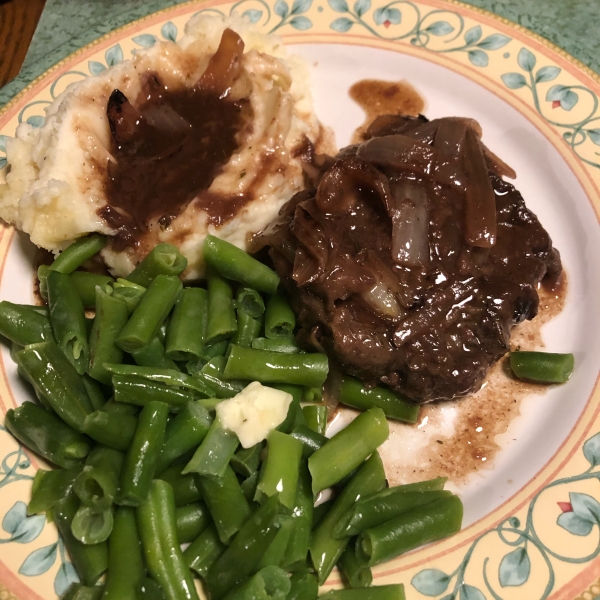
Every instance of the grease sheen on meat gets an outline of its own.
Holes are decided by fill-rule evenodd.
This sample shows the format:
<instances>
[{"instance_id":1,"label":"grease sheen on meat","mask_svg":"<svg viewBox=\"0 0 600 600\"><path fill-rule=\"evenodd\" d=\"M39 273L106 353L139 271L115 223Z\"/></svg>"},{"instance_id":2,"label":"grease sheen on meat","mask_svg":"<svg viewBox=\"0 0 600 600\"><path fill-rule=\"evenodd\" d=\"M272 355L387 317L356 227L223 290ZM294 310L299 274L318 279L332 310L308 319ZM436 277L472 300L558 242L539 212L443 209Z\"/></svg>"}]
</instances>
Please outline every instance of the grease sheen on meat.
<instances>
[{"instance_id":1,"label":"grease sheen on meat","mask_svg":"<svg viewBox=\"0 0 600 600\"><path fill-rule=\"evenodd\" d=\"M480 388L488 368L509 350L510 330L516 323L536 316L538 305L537 285L545 278L556 279L561 271L560 258L548 235L515 188L502 178L514 172L480 143L480 129L474 121L453 118L428 121L422 117L385 116L375 121L365 136L366 142L342 150L335 159L319 157L321 168L313 189L296 194L282 209L278 220L263 234L275 266L288 289L300 324L300 340L308 347L325 349L347 372L370 384L382 383L420 403L463 396Z\"/></svg>"}]
</instances>

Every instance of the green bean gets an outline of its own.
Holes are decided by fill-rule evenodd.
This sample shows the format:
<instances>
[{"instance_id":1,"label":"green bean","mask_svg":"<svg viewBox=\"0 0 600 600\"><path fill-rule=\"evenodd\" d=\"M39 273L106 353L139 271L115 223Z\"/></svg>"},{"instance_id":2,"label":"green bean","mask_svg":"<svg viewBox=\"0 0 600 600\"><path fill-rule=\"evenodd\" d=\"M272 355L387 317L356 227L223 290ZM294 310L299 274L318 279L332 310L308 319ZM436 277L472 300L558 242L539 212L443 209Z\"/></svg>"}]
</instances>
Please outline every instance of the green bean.
<instances>
[{"instance_id":1,"label":"green bean","mask_svg":"<svg viewBox=\"0 0 600 600\"><path fill-rule=\"evenodd\" d=\"M253 573L262 556L273 540L280 527L278 498L273 496L255 512L248 519L222 555L209 570L206 581L211 598L219 600L233 588L243 582L249 575Z\"/></svg>"},{"instance_id":2,"label":"green bean","mask_svg":"<svg viewBox=\"0 0 600 600\"><path fill-rule=\"evenodd\" d=\"M236 301L236 305L238 312L242 312L256 319L264 315L265 307L263 299L259 292L251 288L240 286L237 291Z\"/></svg>"},{"instance_id":3,"label":"green bean","mask_svg":"<svg viewBox=\"0 0 600 600\"><path fill-rule=\"evenodd\" d=\"M306 463L303 461L300 466L300 472L294 505L291 513L292 519L291 531L288 543L282 555L282 559L281 566L289 570L294 570L305 563L308 555L314 508L310 477Z\"/></svg>"},{"instance_id":4,"label":"green bean","mask_svg":"<svg viewBox=\"0 0 600 600\"><path fill-rule=\"evenodd\" d=\"M29 449L56 465L67 469L78 465L89 452L90 447L87 439L64 423L52 413L37 405L32 402L25 402L18 407L7 411L4 424L13 436Z\"/></svg>"},{"instance_id":5,"label":"green bean","mask_svg":"<svg viewBox=\"0 0 600 600\"><path fill-rule=\"evenodd\" d=\"M354 470L386 440L389 434L389 427L383 411L379 407L362 413L353 421L329 440L318 450L311 455L308 460L309 469L312 477L313 495L339 482Z\"/></svg>"},{"instance_id":6,"label":"green bean","mask_svg":"<svg viewBox=\"0 0 600 600\"><path fill-rule=\"evenodd\" d=\"M128 415L111 412L107 412L103 411L96 411L86 416L83 426L82 431L94 440L111 448L125 452L129 447L133 439L138 422L137 416Z\"/></svg>"},{"instance_id":7,"label":"green bean","mask_svg":"<svg viewBox=\"0 0 600 600\"><path fill-rule=\"evenodd\" d=\"M264 443L260 442L249 448L241 448L231 457L230 464L234 471L243 477L248 478L254 473L258 471L260 464L260 457L264 447Z\"/></svg>"},{"instance_id":8,"label":"green bean","mask_svg":"<svg viewBox=\"0 0 600 600\"><path fill-rule=\"evenodd\" d=\"M118 279L113 286L113 297L125 302L127 306L129 314L132 313L139 303L146 291L146 287L140 286L124 279Z\"/></svg>"},{"instance_id":9,"label":"green bean","mask_svg":"<svg viewBox=\"0 0 600 600\"><path fill-rule=\"evenodd\" d=\"M463 514L463 506L458 496L453 496L441 498L429 504L417 507L393 519L382 524L363 531L358 537L356 545L356 554L359 564L366 566L373 566L392 559L406 552L426 544L443 539L459 531L461 527Z\"/></svg>"},{"instance_id":10,"label":"green bean","mask_svg":"<svg viewBox=\"0 0 600 600\"><path fill-rule=\"evenodd\" d=\"M105 293L112 293L111 285L115 282L112 277L84 271L74 271L68 276L72 284L80 298L85 309L94 309L96 300L96 286L100 287Z\"/></svg>"},{"instance_id":11,"label":"green bean","mask_svg":"<svg viewBox=\"0 0 600 600\"><path fill-rule=\"evenodd\" d=\"M304 406L302 410L308 427L321 435L326 435L328 411L327 406L310 405L312 406Z\"/></svg>"},{"instance_id":12,"label":"green bean","mask_svg":"<svg viewBox=\"0 0 600 600\"><path fill-rule=\"evenodd\" d=\"M27 514L31 515L40 513L44 513L54 507L54 505L68 495L72 489L75 479L81 471L83 467L81 464L67 469L57 469L49 470L39 469L36 473L33 480L31 492L31 498L27 507Z\"/></svg>"},{"instance_id":13,"label":"green bean","mask_svg":"<svg viewBox=\"0 0 600 600\"><path fill-rule=\"evenodd\" d=\"M291 588L286 600L316 600L318 595L318 582L316 577L313 573L306 571L301 571L293 574L292 575L290 580Z\"/></svg>"},{"instance_id":14,"label":"green bean","mask_svg":"<svg viewBox=\"0 0 600 600\"><path fill-rule=\"evenodd\" d=\"M243 583L229 592L226 596L226 600L247 600L251 598L254 600L286 600L291 587L289 575L279 568L271 565L263 568Z\"/></svg>"},{"instance_id":15,"label":"green bean","mask_svg":"<svg viewBox=\"0 0 600 600\"><path fill-rule=\"evenodd\" d=\"M207 291L201 288L186 288L179 294L167 331L166 351L169 358L180 361L186 361L199 358L205 343L207 327Z\"/></svg>"},{"instance_id":16,"label":"green bean","mask_svg":"<svg viewBox=\"0 0 600 600\"><path fill-rule=\"evenodd\" d=\"M204 240L203 255L206 264L217 270L225 277L231 280L236 281L259 291L271 294L275 293L279 284L279 277L274 271L250 256L242 250L230 243L210 235Z\"/></svg>"},{"instance_id":17,"label":"green bean","mask_svg":"<svg viewBox=\"0 0 600 600\"><path fill-rule=\"evenodd\" d=\"M551 353L541 352L530 352L520 351L510 353L510 362L511 370L518 379L543 383L565 383L570 377L574 368L574 354L568 354Z\"/></svg>"},{"instance_id":18,"label":"green bean","mask_svg":"<svg viewBox=\"0 0 600 600\"><path fill-rule=\"evenodd\" d=\"M195 401L208 410L210 414L214 415L216 410L216 406L224 400L217 398L209 398L205 399L202 399Z\"/></svg>"},{"instance_id":19,"label":"green bean","mask_svg":"<svg viewBox=\"0 0 600 600\"><path fill-rule=\"evenodd\" d=\"M135 283L141 286L148 287L154 279L161 275L166 276L177 276L181 274L187 266L187 259L182 255L177 247L173 245L165 243L161 243L156 245L144 259L140 262L132 273L127 278L128 281Z\"/></svg>"},{"instance_id":20,"label":"green bean","mask_svg":"<svg viewBox=\"0 0 600 600\"><path fill-rule=\"evenodd\" d=\"M211 425L209 430L204 439L183 471L183 474L192 472L201 475L216 477L223 477L226 469L228 468L229 462L239 444L239 439L234 433L228 430L224 429L219 419L217 417Z\"/></svg>"},{"instance_id":21,"label":"green bean","mask_svg":"<svg viewBox=\"0 0 600 600\"><path fill-rule=\"evenodd\" d=\"M72 493L55 505L52 512L53 519L62 537L63 542L82 583L87 586L93 586L108 568L108 547L106 542L90 545L85 545L75 538L71 530L71 526L78 509L78 500Z\"/></svg>"},{"instance_id":22,"label":"green bean","mask_svg":"<svg viewBox=\"0 0 600 600\"><path fill-rule=\"evenodd\" d=\"M283 560L285 550L289 542L293 527L293 522L291 517L281 517L281 524L279 530L265 551L255 569L259 570L268 566L272 566L281 567Z\"/></svg>"},{"instance_id":23,"label":"green bean","mask_svg":"<svg viewBox=\"0 0 600 600\"><path fill-rule=\"evenodd\" d=\"M169 406L172 411L177 412L190 402L198 399L198 393L189 389L183 389L157 382L152 381L139 377L113 375L114 398L119 403L133 404L137 406L146 406L149 402L156 401L163 402Z\"/></svg>"},{"instance_id":24,"label":"green bean","mask_svg":"<svg viewBox=\"0 0 600 600\"><path fill-rule=\"evenodd\" d=\"M82 381L94 410L101 410L105 406L107 401L104 395L104 391L98 382L85 373L82 377Z\"/></svg>"},{"instance_id":25,"label":"green bean","mask_svg":"<svg viewBox=\"0 0 600 600\"><path fill-rule=\"evenodd\" d=\"M121 483L118 500L121 505L138 506L146 500L163 444L168 414L168 407L165 403L151 401L141 411L137 428L131 445L126 456L121 475Z\"/></svg>"},{"instance_id":26,"label":"green bean","mask_svg":"<svg viewBox=\"0 0 600 600\"><path fill-rule=\"evenodd\" d=\"M289 435L274 430L269 433L267 441L267 457L263 464L256 493L255 500L261 503L265 502L267 498L277 496L282 506L291 511L295 503L302 449L302 443Z\"/></svg>"},{"instance_id":27,"label":"green bean","mask_svg":"<svg viewBox=\"0 0 600 600\"><path fill-rule=\"evenodd\" d=\"M259 335L262 328L262 321L252 317L246 313L238 310L237 319L237 330L231 339L232 343L243 347L250 348L254 339Z\"/></svg>"},{"instance_id":28,"label":"green bean","mask_svg":"<svg viewBox=\"0 0 600 600\"><path fill-rule=\"evenodd\" d=\"M223 553L227 547L220 541L216 528L213 524L209 524L207 528L193 541L183 553L184 559L187 565L201 577L205 577L210 568Z\"/></svg>"},{"instance_id":29,"label":"green bean","mask_svg":"<svg viewBox=\"0 0 600 600\"><path fill-rule=\"evenodd\" d=\"M54 337L48 316L39 313L29 307L25 307L3 300L0 304L0 334L12 342L21 346L37 343L54 339Z\"/></svg>"},{"instance_id":30,"label":"green bean","mask_svg":"<svg viewBox=\"0 0 600 600\"><path fill-rule=\"evenodd\" d=\"M289 406L285 420L276 428L283 433L289 433L295 426L302 424L306 424L300 403L302 400L303 388L299 386L283 384L271 384L269 387L283 391L291 395L292 397L292 401Z\"/></svg>"},{"instance_id":31,"label":"green bean","mask_svg":"<svg viewBox=\"0 0 600 600\"><path fill-rule=\"evenodd\" d=\"M270 297L267 303L265 318L265 336L272 339L281 338L288 338L293 335L295 327L295 316L287 300L280 291Z\"/></svg>"},{"instance_id":32,"label":"green bean","mask_svg":"<svg viewBox=\"0 0 600 600\"><path fill-rule=\"evenodd\" d=\"M47 279L48 291L49 315L56 342L66 357L79 374L83 374L87 369L89 357L89 348L84 308L80 298L68 275L55 271L50 271Z\"/></svg>"},{"instance_id":33,"label":"green bean","mask_svg":"<svg viewBox=\"0 0 600 600\"><path fill-rule=\"evenodd\" d=\"M175 512L176 520L177 537L180 544L191 542L198 537L203 530L210 524L210 517L206 505L202 502L197 502L185 506L176 508Z\"/></svg>"},{"instance_id":34,"label":"green bean","mask_svg":"<svg viewBox=\"0 0 600 600\"><path fill-rule=\"evenodd\" d=\"M130 507L119 507L114 516L113 528L108 541L109 548L108 561L108 569L105 590L101 600L137 600L136 588L138 583L145 574L145 569L140 540L137 528L135 510Z\"/></svg>"},{"instance_id":35,"label":"green bean","mask_svg":"<svg viewBox=\"0 0 600 600\"><path fill-rule=\"evenodd\" d=\"M338 566L344 579L351 588L362 588L371 586L372 582L372 573L370 568L362 566L357 562L355 547L355 543L351 541L342 554L338 562Z\"/></svg>"},{"instance_id":36,"label":"green bean","mask_svg":"<svg viewBox=\"0 0 600 600\"><path fill-rule=\"evenodd\" d=\"M152 367L114 364L105 364L105 368L114 375L121 376L128 376L146 379L150 382L155 383L163 384L177 388L183 388L196 391L208 397L212 395L213 390L207 387L206 384L200 381L196 378L176 370Z\"/></svg>"},{"instance_id":37,"label":"green bean","mask_svg":"<svg viewBox=\"0 0 600 600\"><path fill-rule=\"evenodd\" d=\"M208 302L208 317L206 335L206 340L207 344L214 344L229 338L237 331L237 324L233 301L233 292L231 284L212 269L207 269L207 276Z\"/></svg>"},{"instance_id":38,"label":"green bean","mask_svg":"<svg viewBox=\"0 0 600 600\"><path fill-rule=\"evenodd\" d=\"M206 409L197 402L188 402L172 421L167 425L164 442L157 466L156 472L161 473L177 459L198 446L205 438L213 421Z\"/></svg>"},{"instance_id":39,"label":"green bean","mask_svg":"<svg viewBox=\"0 0 600 600\"><path fill-rule=\"evenodd\" d=\"M221 541L226 544L242 527L250 515L251 511L236 476L231 467L227 467L222 478L206 477L199 477L199 484L203 498L207 505L211 516L219 534Z\"/></svg>"},{"instance_id":40,"label":"green bean","mask_svg":"<svg viewBox=\"0 0 600 600\"><path fill-rule=\"evenodd\" d=\"M120 363L123 357L123 351L116 343L117 338L128 320L128 310L126 305L123 301L108 294L99 287L96 291L95 316L90 335L90 359L88 371L91 377L107 385L111 383L112 374L104 368L104 363Z\"/></svg>"},{"instance_id":41,"label":"green bean","mask_svg":"<svg viewBox=\"0 0 600 600\"><path fill-rule=\"evenodd\" d=\"M132 352L140 349L149 344L159 331L160 327L170 312L182 288L182 283L176 276L158 275L152 282L134 310L117 339L117 344L125 351Z\"/></svg>"},{"instance_id":42,"label":"green bean","mask_svg":"<svg viewBox=\"0 0 600 600\"><path fill-rule=\"evenodd\" d=\"M196 378L202 381L209 387L214 390L215 395L219 398L224 399L233 397L247 386L248 382L236 380L224 381L223 374L227 359L223 356L218 356L209 360L201 369Z\"/></svg>"},{"instance_id":43,"label":"green bean","mask_svg":"<svg viewBox=\"0 0 600 600\"><path fill-rule=\"evenodd\" d=\"M393 419L415 424L417 420L421 406L385 388L377 387L370 389L365 389L359 380L347 376L343 379L338 398L341 403L363 411L372 408L381 408L387 417Z\"/></svg>"},{"instance_id":44,"label":"green bean","mask_svg":"<svg viewBox=\"0 0 600 600\"><path fill-rule=\"evenodd\" d=\"M102 596L104 588L103 586L84 586L79 583L73 583L68 589L65 595L60 600L100 600Z\"/></svg>"},{"instance_id":45,"label":"green bean","mask_svg":"<svg viewBox=\"0 0 600 600\"><path fill-rule=\"evenodd\" d=\"M263 383L282 383L293 384L311 387L322 386L328 374L328 363L327 356L323 354L288 354L243 348L239 346L232 345L230 354L223 375L224 379L238 379L256 381Z\"/></svg>"},{"instance_id":46,"label":"green bean","mask_svg":"<svg viewBox=\"0 0 600 600\"><path fill-rule=\"evenodd\" d=\"M382 462L378 453L374 452L361 466L354 476L335 499L331 507L317 527L313 529L310 547L310 553L313 565L318 575L319 585L323 584L345 549L349 539L339 540L334 540L332 533L335 525L343 514L355 503L362 498L377 492L386 486L386 478Z\"/></svg>"},{"instance_id":47,"label":"green bean","mask_svg":"<svg viewBox=\"0 0 600 600\"><path fill-rule=\"evenodd\" d=\"M48 317L48 307L45 305L38 305L20 304L16 304L15 306L33 311L43 316Z\"/></svg>"},{"instance_id":48,"label":"green bean","mask_svg":"<svg viewBox=\"0 0 600 600\"><path fill-rule=\"evenodd\" d=\"M135 362L138 366L153 367L161 369L179 370L177 364L172 360L166 356L166 351L164 346L157 336L152 339L148 345L136 351L130 353Z\"/></svg>"},{"instance_id":49,"label":"green bean","mask_svg":"<svg viewBox=\"0 0 600 600\"><path fill-rule=\"evenodd\" d=\"M384 523L414 508L428 504L441 498L452 496L449 491L404 491L403 486L399 486L382 491L358 502L344 515L340 519L334 529L333 534L336 539L357 535L363 531Z\"/></svg>"},{"instance_id":50,"label":"green bean","mask_svg":"<svg viewBox=\"0 0 600 600\"><path fill-rule=\"evenodd\" d=\"M245 498L249 503L253 502L257 487L259 479L259 473L257 470L244 480L241 484L241 488Z\"/></svg>"},{"instance_id":51,"label":"green bean","mask_svg":"<svg viewBox=\"0 0 600 600\"><path fill-rule=\"evenodd\" d=\"M173 465L158 475L156 478L163 480L171 485L174 494L176 507L184 506L198 501L202 499L198 478L195 474L182 475L181 472L185 463L179 463Z\"/></svg>"},{"instance_id":52,"label":"green bean","mask_svg":"<svg viewBox=\"0 0 600 600\"><path fill-rule=\"evenodd\" d=\"M391 584L393 585L375 586L364 588L332 590L319 597L325 600L405 600L404 584Z\"/></svg>"},{"instance_id":53,"label":"green bean","mask_svg":"<svg viewBox=\"0 0 600 600\"><path fill-rule=\"evenodd\" d=\"M91 545L104 542L108 539L113 527L113 516L111 508L106 508L98 511L90 506L81 504L72 521L71 528L74 537L82 543L86 545Z\"/></svg>"},{"instance_id":54,"label":"green bean","mask_svg":"<svg viewBox=\"0 0 600 600\"><path fill-rule=\"evenodd\" d=\"M98 234L93 234L78 239L70 245L56 257L54 261L49 267L52 270L67 274L74 271L103 249L107 242L107 238Z\"/></svg>"},{"instance_id":55,"label":"green bean","mask_svg":"<svg viewBox=\"0 0 600 600\"><path fill-rule=\"evenodd\" d=\"M82 380L72 365L54 342L49 341L30 345L16 353L17 364L23 371L34 388L38 397L43 397L61 419L76 430L81 432L85 417L94 410Z\"/></svg>"},{"instance_id":56,"label":"green bean","mask_svg":"<svg viewBox=\"0 0 600 600\"><path fill-rule=\"evenodd\" d=\"M155 480L151 483L147 500L137 508L137 518L138 528L147 567L150 574L159 584L168 600L199 600L190 571L184 560L177 538L174 497L172 488L165 481Z\"/></svg>"},{"instance_id":57,"label":"green bean","mask_svg":"<svg viewBox=\"0 0 600 600\"><path fill-rule=\"evenodd\" d=\"M298 354L301 350L292 336L288 337L280 337L276 338L258 337L252 340L251 346L253 349L270 351L289 354Z\"/></svg>"},{"instance_id":58,"label":"green bean","mask_svg":"<svg viewBox=\"0 0 600 600\"><path fill-rule=\"evenodd\" d=\"M201 355L201 360L206 362L217 356L223 356L227 350L229 345L229 340L223 340L212 344L207 344L204 348Z\"/></svg>"},{"instance_id":59,"label":"green bean","mask_svg":"<svg viewBox=\"0 0 600 600\"><path fill-rule=\"evenodd\" d=\"M149 577L144 577L136 584L136 596L137 600L167 600L162 589L159 584Z\"/></svg>"},{"instance_id":60,"label":"green bean","mask_svg":"<svg viewBox=\"0 0 600 600\"><path fill-rule=\"evenodd\" d=\"M333 505L334 497L330 497L329 499L315 506L313 512L313 517L312 530L316 530L330 510Z\"/></svg>"},{"instance_id":61,"label":"green bean","mask_svg":"<svg viewBox=\"0 0 600 600\"><path fill-rule=\"evenodd\" d=\"M111 506L114 500L124 459L123 453L110 447L97 446L87 455L86 464L74 483L74 491L82 503L91 507L97 511L101 511Z\"/></svg>"},{"instance_id":62,"label":"green bean","mask_svg":"<svg viewBox=\"0 0 600 600\"><path fill-rule=\"evenodd\" d=\"M121 414L119 415L138 416L140 411L140 407L130 404L118 402L113 397L108 400L102 408L102 412Z\"/></svg>"}]
</instances>

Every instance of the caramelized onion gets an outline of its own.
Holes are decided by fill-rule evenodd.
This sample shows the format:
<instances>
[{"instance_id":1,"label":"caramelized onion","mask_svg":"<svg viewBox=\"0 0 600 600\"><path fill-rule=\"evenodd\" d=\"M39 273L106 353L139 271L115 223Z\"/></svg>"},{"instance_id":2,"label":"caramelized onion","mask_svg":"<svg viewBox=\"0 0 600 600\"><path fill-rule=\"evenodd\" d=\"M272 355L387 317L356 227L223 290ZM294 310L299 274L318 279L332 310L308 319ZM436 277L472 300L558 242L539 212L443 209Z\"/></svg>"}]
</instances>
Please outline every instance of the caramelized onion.
<instances>
[{"instance_id":1,"label":"caramelized onion","mask_svg":"<svg viewBox=\"0 0 600 600\"><path fill-rule=\"evenodd\" d=\"M377 282L369 291L362 294L362 296L366 303L377 312L384 316L389 317L394 319L399 318L402 314L402 310L395 296L389 288L381 282Z\"/></svg>"},{"instance_id":2,"label":"caramelized onion","mask_svg":"<svg viewBox=\"0 0 600 600\"><path fill-rule=\"evenodd\" d=\"M226 96L229 92L232 82L239 73L240 63L244 48L244 43L240 36L230 28L224 30L217 52L212 56L206 69L198 83L198 87L216 94L220 97Z\"/></svg>"}]
</instances>

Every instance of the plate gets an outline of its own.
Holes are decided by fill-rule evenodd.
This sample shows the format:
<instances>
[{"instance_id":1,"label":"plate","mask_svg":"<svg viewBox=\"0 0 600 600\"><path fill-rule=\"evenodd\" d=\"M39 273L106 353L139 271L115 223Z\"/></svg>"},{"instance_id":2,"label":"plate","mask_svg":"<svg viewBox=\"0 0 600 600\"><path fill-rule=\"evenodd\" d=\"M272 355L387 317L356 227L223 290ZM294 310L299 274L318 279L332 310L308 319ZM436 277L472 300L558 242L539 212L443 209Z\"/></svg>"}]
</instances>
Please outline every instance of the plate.
<instances>
[{"instance_id":1,"label":"plate","mask_svg":"<svg viewBox=\"0 0 600 600\"><path fill-rule=\"evenodd\" d=\"M42 126L45 107L70 83L97 73L162 40L178 40L188 20L199 11L224 14L241 13L261 31L276 33L311 65L316 110L322 122L334 128L339 146L343 146L364 117L348 95L349 86L361 79L408 80L425 99L427 116L462 115L475 118L482 124L485 143L518 171L517 187L550 233L568 272L568 292L564 310L542 329L547 349L575 353L577 369L569 383L529 397L520 404L520 414L498 441L503 446L491 465L479 469L457 488L465 504L465 527L458 535L377 567L374 572L376 583L404 582L408 600L590 599L600 595L600 396L597 386L600 358L600 313L595 305L600 291L600 232L598 216L600 208L600 85L598 76L557 48L524 29L466 5L432 0L244 0L182 4L144 18L109 34L57 64L5 106L0 115L0 167L5 166L4 144L20 122ZM77 576L53 527L40 516L26 517L25 508L37 462L0 427L0 599L49 600L62 593ZM6 227L0 230L0 298L20 302L32 302L32 248L25 237ZM0 410L2 414L28 397L5 348L0 357ZM502 404L491 397L482 409L492 421ZM324 587L339 585L339 577L334 573ZM462 459L446 455L446 465Z\"/></svg>"}]
</instances>

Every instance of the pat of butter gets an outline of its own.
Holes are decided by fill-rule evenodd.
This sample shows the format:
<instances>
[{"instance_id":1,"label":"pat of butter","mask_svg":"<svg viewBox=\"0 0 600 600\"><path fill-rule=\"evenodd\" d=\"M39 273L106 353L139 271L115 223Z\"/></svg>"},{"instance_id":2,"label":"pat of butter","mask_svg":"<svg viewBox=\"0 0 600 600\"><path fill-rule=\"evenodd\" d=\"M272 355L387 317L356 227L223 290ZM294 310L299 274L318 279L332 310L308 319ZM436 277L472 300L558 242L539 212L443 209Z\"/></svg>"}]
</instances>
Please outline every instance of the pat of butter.
<instances>
[{"instance_id":1,"label":"pat of butter","mask_svg":"<svg viewBox=\"0 0 600 600\"><path fill-rule=\"evenodd\" d=\"M249 448L265 439L271 431L281 424L285 420L293 396L286 392L267 387L258 382L253 382L234 397L217 404L216 409L217 414L224 428L234 432L239 438L241 445L245 448Z\"/></svg>"}]
</instances>

